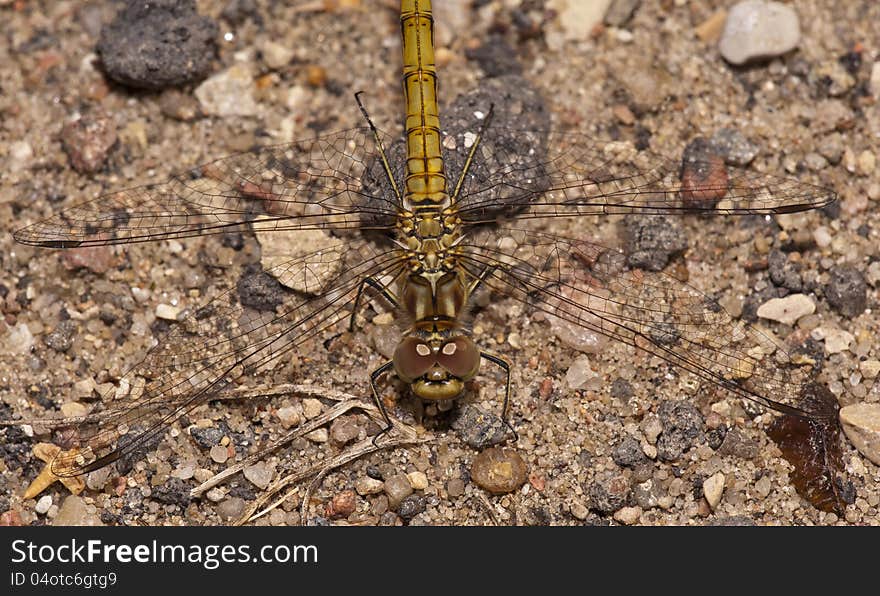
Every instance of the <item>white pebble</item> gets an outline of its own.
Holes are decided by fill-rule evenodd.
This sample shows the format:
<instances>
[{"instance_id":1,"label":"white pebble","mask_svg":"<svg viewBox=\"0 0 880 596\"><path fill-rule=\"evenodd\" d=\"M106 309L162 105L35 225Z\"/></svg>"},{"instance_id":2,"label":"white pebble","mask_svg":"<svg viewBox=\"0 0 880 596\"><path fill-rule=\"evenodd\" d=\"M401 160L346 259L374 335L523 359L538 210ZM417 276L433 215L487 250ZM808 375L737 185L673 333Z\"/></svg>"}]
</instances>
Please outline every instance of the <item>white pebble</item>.
<instances>
[{"instance_id":1,"label":"white pebble","mask_svg":"<svg viewBox=\"0 0 880 596\"><path fill-rule=\"evenodd\" d=\"M35 509L36 513L41 514L46 514L52 505L52 499L51 495L44 495L36 502Z\"/></svg>"},{"instance_id":2,"label":"white pebble","mask_svg":"<svg viewBox=\"0 0 880 596\"><path fill-rule=\"evenodd\" d=\"M840 421L846 435L858 451L876 465L880 465L880 403L859 403L842 408L839 413Z\"/></svg>"},{"instance_id":3,"label":"white pebble","mask_svg":"<svg viewBox=\"0 0 880 596\"><path fill-rule=\"evenodd\" d=\"M723 473L719 472L704 480L703 487L703 493L709 505L714 510L720 502L724 488L725 477Z\"/></svg>"},{"instance_id":4,"label":"white pebble","mask_svg":"<svg viewBox=\"0 0 880 596\"><path fill-rule=\"evenodd\" d=\"M781 55L797 47L800 40L800 30L798 16L790 6L776 2L769 2L762 0L745 0L732 7L726 21L718 46L723 58L733 64L743 64L752 60L768 58Z\"/></svg>"},{"instance_id":5,"label":"white pebble","mask_svg":"<svg viewBox=\"0 0 880 596\"><path fill-rule=\"evenodd\" d=\"M803 294L792 294L783 298L776 298L768 300L758 308L757 313L759 317L783 323L783 324L792 325L800 318L815 312L815 305L809 297Z\"/></svg>"}]
</instances>

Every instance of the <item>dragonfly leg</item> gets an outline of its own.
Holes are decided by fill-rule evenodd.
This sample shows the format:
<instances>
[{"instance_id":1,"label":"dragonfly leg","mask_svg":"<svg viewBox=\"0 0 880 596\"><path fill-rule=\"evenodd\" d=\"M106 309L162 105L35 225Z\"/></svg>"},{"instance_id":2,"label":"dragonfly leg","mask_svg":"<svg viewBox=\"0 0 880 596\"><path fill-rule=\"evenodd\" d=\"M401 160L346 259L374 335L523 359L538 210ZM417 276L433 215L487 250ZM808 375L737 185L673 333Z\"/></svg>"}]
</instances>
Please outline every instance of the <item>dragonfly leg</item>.
<instances>
[{"instance_id":1,"label":"dragonfly leg","mask_svg":"<svg viewBox=\"0 0 880 596\"><path fill-rule=\"evenodd\" d=\"M403 204L403 198L397 186L383 145L377 128L376 128L360 98L364 91L359 91L355 93L355 99L373 134L383 166L387 178L393 190L399 206Z\"/></svg>"},{"instance_id":2,"label":"dragonfly leg","mask_svg":"<svg viewBox=\"0 0 880 596\"><path fill-rule=\"evenodd\" d=\"M455 205L467 174L469 170L481 140L491 121L494 113L494 104L492 104L487 115L484 118L482 124L475 140L470 149L469 153L462 170L451 197L451 203Z\"/></svg>"},{"instance_id":3,"label":"dragonfly leg","mask_svg":"<svg viewBox=\"0 0 880 596\"><path fill-rule=\"evenodd\" d=\"M513 435L514 442L518 441L518 434L508 420L510 400L511 391L510 370L511 367L509 362L498 356L481 350L480 356L485 359L497 365L504 370L506 375L505 386L505 394L502 406L501 420Z\"/></svg>"},{"instance_id":4,"label":"dragonfly leg","mask_svg":"<svg viewBox=\"0 0 880 596\"><path fill-rule=\"evenodd\" d=\"M475 277L468 288L468 294L472 295L476 292L489 276L493 274L499 267L496 265L487 266L479 275L480 276Z\"/></svg>"},{"instance_id":5,"label":"dragonfly leg","mask_svg":"<svg viewBox=\"0 0 880 596\"><path fill-rule=\"evenodd\" d=\"M378 440L383 436L390 431L393 425L386 409L379 395L376 382L379 377L393 367L394 363L393 360L389 360L373 371L370 376L370 383L373 396L374 402L382 417L385 423L385 427L373 438L372 442L375 447L379 447Z\"/></svg>"},{"instance_id":6,"label":"dragonfly leg","mask_svg":"<svg viewBox=\"0 0 880 596\"><path fill-rule=\"evenodd\" d=\"M350 318L349 331L353 331L355 327L355 318L361 304L361 298L366 286L369 286L376 290L397 309L399 306L399 302L396 296L383 286L373 277L366 277L361 280L355 300Z\"/></svg>"}]
</instances>

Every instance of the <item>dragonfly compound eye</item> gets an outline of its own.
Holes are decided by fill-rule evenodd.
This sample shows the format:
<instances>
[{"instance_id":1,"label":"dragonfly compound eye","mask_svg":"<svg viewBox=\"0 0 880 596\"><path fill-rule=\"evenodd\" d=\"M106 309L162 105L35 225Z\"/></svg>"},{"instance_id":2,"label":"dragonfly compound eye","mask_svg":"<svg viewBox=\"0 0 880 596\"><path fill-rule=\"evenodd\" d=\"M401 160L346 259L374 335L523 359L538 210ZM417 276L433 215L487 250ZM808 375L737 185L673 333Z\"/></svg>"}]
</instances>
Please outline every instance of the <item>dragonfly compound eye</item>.
<instances>
[{"instance_id":1,"label":"dragonfly compound eye","mask_svg":"<svg viewBox=\"0 0 880 596\"><path fill-rule=\"evenodd\" d=\"M437 359L429 345L419 337L406 337L400 342L395 351L393 358L395 369L400 379L407 383L411 383L417 379L424 376L434 366Z\"/></svg>"},{"instance_id":2,"label":"dragonfly compound eye","mask_svg":"<svg viewBox=\"0 0 880 596\"><path fill-rule=\"evenodd\" d=\"M477 373L480 363L480 354L473 341L468 337L460 336L444 344L436 358L438 364L454 376L465 381L469 380Z\"/></svg>"}]
</instances>

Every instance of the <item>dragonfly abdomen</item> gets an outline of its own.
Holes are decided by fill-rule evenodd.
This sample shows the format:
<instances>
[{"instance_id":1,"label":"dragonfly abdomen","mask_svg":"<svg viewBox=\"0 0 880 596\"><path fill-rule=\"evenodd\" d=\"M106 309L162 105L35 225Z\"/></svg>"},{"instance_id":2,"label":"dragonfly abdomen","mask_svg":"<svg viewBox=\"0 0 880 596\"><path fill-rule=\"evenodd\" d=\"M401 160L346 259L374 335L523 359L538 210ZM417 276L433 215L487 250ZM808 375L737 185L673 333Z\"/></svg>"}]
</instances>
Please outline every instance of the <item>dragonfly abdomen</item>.
<instances>
[{"instance_id":1,"label":"dragonfly abdomen","mask_svg":"<svg viewBox=\"0 0 880 596\"><path fill-rule=\"evenodd\" d=\"M406 207L414 212L433 210L447 206L449 199L440 143L440 124L437 97L437 79L433 43L433 20L430 0L401 0L401 23L403 43L403 86L406 109L405 131L407 144L407 168L405 184L405 195Z\"/></svg>"}]
</instances>

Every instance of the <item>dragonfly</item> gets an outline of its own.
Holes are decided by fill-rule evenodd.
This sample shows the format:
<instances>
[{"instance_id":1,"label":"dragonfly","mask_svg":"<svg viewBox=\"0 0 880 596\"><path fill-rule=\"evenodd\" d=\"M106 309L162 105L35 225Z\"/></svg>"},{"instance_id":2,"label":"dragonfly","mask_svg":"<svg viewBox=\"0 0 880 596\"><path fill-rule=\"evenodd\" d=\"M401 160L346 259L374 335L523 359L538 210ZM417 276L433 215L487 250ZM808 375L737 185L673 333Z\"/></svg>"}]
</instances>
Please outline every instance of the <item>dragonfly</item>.
<instances>
[{"instance_id":1,"label":"dragonfly","mask_svg":"<svg viewBox=\"0 0 880 596\"><path fill-rule=\"evenodd\" d=\"M731 317L714 299L666 274L629 268L624 254L584 239L563 237L527 224L607 215L648 216L696 213L711 215L771 215L820 208L837 200L834 191L792 179L721 165L669 159L622 142L596 141L577 131L523 129L494 121L495 106L475 110L472 130L454 144L441 126L434 48L434 24L430 0L402 0L400 11L403 63L404 135L395 139L375 127L358 93L354 98L366 122L365 126L291 143L263 147L202 165L160 183L117 191L63 210L14 233L19 243L59 249L202 237L214 234L323 231L332 242L266 269L265 274L297 284L268 303L252 302L234 289L222 294L170 329L86 420L61 431L64 449L50 465L57 477L80 475L112 463L162 435L175 420L224 392L242 377L267 370L320 334L354 322L366 300L384 300L392 306L404 332L391 358L369 374L371 392L389 430L393 424L376 386L383 375L394 373L422 400L444 405L461 396L484 362L500 368L506 379L501 413L506 422L511 402L510 364L503 356L481 348L471 332L474 300L483 291L519 301L529 313L540 313L637 348L726 391L788 415L809 420L828 419L833 415L815 399L816 389L805 367L796 365L780 346L756 327ZM712 170L711 177L686 174Z\"/></svg>"}]
</instances>

